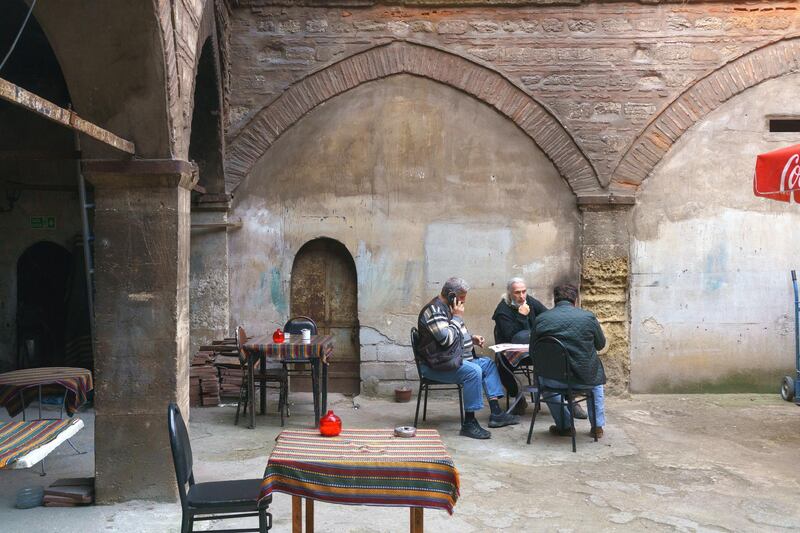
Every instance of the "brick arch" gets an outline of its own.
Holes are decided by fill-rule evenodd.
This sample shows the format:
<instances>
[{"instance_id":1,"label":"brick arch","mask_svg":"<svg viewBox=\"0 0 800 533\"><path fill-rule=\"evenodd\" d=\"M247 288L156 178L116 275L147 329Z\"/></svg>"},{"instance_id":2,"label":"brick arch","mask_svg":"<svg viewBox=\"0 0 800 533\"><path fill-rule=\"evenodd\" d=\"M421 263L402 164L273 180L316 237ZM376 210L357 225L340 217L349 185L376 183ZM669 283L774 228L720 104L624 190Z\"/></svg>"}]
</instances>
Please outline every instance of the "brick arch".
<instances>
[{"instance_id":1,"label":"brick arch","mask_svg":"<svg viewBox=\"0 0 800 533\"><path fill-rule=\"evenodd\" d=\"M497 72L456 55L433 47L402 41L393 41L353 55L312 74L293 85L252 119L228 146L226 157L226 183L228 191L233 191L272 144L281 134L318 105L363 83L402 73L424 77L461 90L485 103L510 119L538 145L555 165L576 195L595 193L601 190L595 169L560 122L542 105Z\"/></svg>"},{"instance_id":2,"label":"brick arch","mask_svg":"<svg viewBox=\"0 0 800 533\"><path fill-rule=\"evenodd\" d=\"M662 109L651 121L640 136L636 139L624 155L612 175L609 188L617 190L636 189L677 141L683 133L729 99L762 82L790 73L800 71L800 35L762 46L745 54L710 73L696 82Z\"/></svg>"}]
</instances>

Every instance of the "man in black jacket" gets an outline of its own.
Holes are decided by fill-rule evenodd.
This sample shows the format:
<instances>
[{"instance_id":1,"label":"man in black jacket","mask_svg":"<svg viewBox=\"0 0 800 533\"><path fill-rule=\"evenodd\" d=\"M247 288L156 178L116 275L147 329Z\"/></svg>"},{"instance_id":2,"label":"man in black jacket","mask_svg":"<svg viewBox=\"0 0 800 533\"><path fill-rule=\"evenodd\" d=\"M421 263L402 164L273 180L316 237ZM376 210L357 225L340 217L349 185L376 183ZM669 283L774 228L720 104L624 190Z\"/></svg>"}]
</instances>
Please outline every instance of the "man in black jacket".
<instances>
[{"instance_id":1,"label":"man in black jacket","mask_svg":"<svg viewBox=\"0 0 800 533\"><path fill-rule=\"evenodd\" d=\"M492 317L495 322L494 336L496 344L505 343L528 344L530 339L530 332L536 317L548 310L541 302L527 294L527 287L524 279L515 276L508 281L505 293L498 304ZM515 366L521 364L530 365L530 357L526 356L513 366L502 352L496 358L499 375L502 383L510 397L517 397L519 393L519 388L513 372ZM523 395L514 402L513 414L522 414L526 407L527 403Z\"/></svg>"},{"instance_id":2,"label":"man in black jacket","mask_svg":"<svg viewBox=\"0 0 800 533\"><path fill-rule=\"evenodd\" d=\"M597 352L603 348L606 342L601 326L593 313L576 307L578 289L572 285L561 285L554 288L554 308L536 318L531 334L531 349L540 337L556 337L567 349L571 369L580 384L593 386L594 405L588 405L589 411L596 410L596 427L591 428L590 434L599 438L603 436L604 416L604 390L603 385L606 381L604 369ZM560 397L556 396L547 401L552 416L556 424L550 427L550 433L562 436L568 436L572 434L567 407L561 410ZM566 387L566 383L540 377L541 384L557 387Z\"/></svg>"},{"instance_id":3,"label":"man in black jacket","mask_svg":"<svg viewBox=\"0 0 800 533\"><path fill-rule=\"evenodd\" d=\"M419 338L416 349L423 361L420 367L423 377L445 383L463 383L465 420L460 432L462 436L479 439L488 439L492 434L480 426L475 417L475 412L483 408L482 394L486 392L491 410L488 427L495 428L519 423L519 417L502 412L498 399L503 396L503 391L494 362L490 359L474 357L473 345L484 346L483 336L469 334L463 319L464 307L470 286L461 278L449 278L444 284L439 295L431 300L421 311L418 318Z\"/></svg>"}]
</instances>

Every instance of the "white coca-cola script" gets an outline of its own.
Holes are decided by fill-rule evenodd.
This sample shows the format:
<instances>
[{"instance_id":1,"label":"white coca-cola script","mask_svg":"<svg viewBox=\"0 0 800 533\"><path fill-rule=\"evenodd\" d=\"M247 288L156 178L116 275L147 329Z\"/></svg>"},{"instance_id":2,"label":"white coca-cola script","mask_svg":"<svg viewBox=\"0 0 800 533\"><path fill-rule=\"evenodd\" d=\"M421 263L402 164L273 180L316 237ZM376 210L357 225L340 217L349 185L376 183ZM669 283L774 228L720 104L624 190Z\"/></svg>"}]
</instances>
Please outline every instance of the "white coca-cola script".
<instances>
[{"instance_id":1,"label":"white coca-cola script","mask_svg":"<svg viewBox=\"0 0 800 533\"><path fill-rule=\"evenodd\" d=\"M781 175L780 192L784 192L796 190L800 187L800 154L793 154L787 161Z\"/></svg>"}]
</instances>

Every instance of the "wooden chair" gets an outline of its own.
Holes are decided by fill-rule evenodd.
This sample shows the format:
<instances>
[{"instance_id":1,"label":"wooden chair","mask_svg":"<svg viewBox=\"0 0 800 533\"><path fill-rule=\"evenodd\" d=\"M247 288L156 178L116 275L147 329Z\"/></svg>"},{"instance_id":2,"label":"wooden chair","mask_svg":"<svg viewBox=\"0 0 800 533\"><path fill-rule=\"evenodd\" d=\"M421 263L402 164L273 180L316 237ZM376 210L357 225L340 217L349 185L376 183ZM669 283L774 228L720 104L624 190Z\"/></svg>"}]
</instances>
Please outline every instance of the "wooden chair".
<instances>
[{"instance_id":1,"label":"wooden chair","mask_svg":"<svg viewBox=\"0 0 800 533\"><path fill-rule=\"evenodd\" d=\"M266 533L272 526L272 516L267 510L271 501L271 495L259 500L261 479L253 479L196 483L193 476L193 458L187 430L179 409L175 403L170 403L168 407L168 431L182 510L181 533L192 532L193 522L259 516L259 528L214 530L212 531L247 532L255 532Z\"/></svg>"},{"instance_id":2,"label":"wooden chair","mask_svg":"<svg viewBox=\"0 0 800 533\"><path fill-rule=\"evenodd\" d=\"M419 379L419 389L414 422L414 426L417 427L420 405L420 401L424 394L423 421L427 420L426 419L428 396L430 390L457 390L459 398L460 418L462 426L464 422L463 385L458 383L446 383L426 378L422 375L421 368L422 361L417 350L417 346L419 339L419 333L416 327L411 327L411 343Z\"/></svg>"}]
</instances>

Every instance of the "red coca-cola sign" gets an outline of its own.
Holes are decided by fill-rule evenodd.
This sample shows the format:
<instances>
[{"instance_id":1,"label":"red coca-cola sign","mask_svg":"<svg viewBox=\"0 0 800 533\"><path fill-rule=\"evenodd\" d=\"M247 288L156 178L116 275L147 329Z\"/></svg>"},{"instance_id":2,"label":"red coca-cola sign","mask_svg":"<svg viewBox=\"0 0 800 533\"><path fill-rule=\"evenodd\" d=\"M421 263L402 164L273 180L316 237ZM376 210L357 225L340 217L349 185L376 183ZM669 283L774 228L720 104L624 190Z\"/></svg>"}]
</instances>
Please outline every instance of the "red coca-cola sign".
<instances>
[{"instance_id":1,"label":"red coca-cola sign","mask_svg":"<svg viewBox=\"0 0 800 533\"><path fill-rule=\"evenodd\" d=\"M754 179L754 192L756 196L763 197L785 202L800 202L800 144L758 155Z\"/></svg>"}]
</instances>

